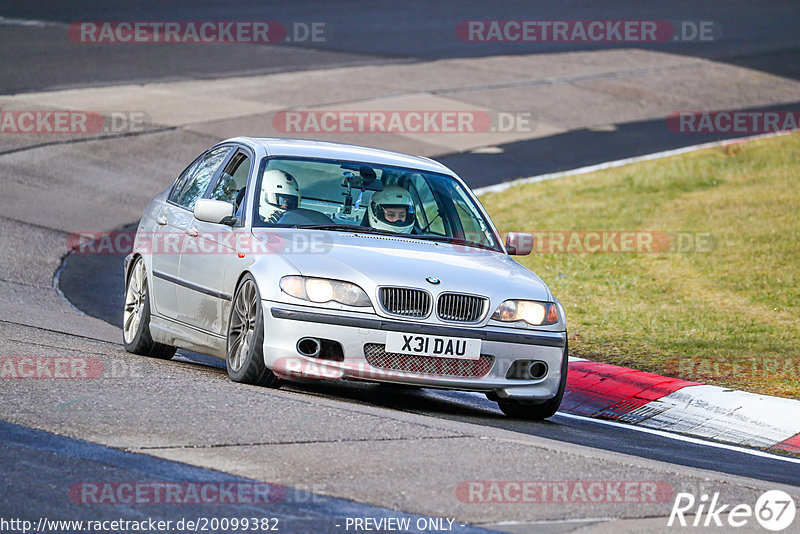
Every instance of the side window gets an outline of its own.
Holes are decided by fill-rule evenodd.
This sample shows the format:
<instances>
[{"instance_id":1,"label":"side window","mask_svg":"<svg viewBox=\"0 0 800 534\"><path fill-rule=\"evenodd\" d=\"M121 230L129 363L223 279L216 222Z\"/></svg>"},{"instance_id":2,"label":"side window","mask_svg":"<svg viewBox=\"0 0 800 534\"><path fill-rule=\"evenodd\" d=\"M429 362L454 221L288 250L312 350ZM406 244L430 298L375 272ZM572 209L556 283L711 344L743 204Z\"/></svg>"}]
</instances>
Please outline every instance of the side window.
<instances>
[{"instance_id":1,"label":"side window","mask_svg":"<svg viewBox=\"0 0 800 534\"><path fill-rule=\"evenodd\" d=\"M211 150L193 166L194 168L187 169L187 176L182 185L180 182L176 187L170 199L174 202L191 210L198 198L202 197L220 164L225 160L232 147L226 146Z\"/></svg>"},{"instance_id":2,"label":"side window","mask_svg":"<svg viewBox=\"0 0 800 534\"><path fill-rule=\"evenodd\" d=\"M204 158L199 157L185 169L178 179L169 197L169 200L176 203L181 194L186 188L190 180L193 176L200 162Z\"/></svg>"},{"instance_id":3,"label":"side window","mask_svg":"<svg viewBox=\"0 0 800 534\"><path fill-rule=\"evenodd\" d=\"M250 159L246 154L239 152L230 161L224 170L210 195L210 199L225 201L231 203L238 209L242 203L250 169Z\"/></svg>"}]
</instances>

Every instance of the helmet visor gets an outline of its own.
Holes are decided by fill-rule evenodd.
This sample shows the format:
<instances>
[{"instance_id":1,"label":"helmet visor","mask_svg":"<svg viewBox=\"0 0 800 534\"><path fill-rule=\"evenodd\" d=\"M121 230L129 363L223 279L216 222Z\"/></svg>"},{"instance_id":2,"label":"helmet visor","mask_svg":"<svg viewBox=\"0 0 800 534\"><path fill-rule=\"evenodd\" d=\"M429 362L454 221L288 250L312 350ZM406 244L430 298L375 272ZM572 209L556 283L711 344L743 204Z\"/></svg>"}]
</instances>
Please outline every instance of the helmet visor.
<instances>
[{"instance_id":1,"label":"helmet visor","mask_svg":"<svg viewBox=\"0 0 800 534\"><path fill-rule=\"evenodd\" d=\"M381 222L394 227L408 227L414 224L415 216L412 208L407 205L393 205L381 204L374 210L377 217Z\"/></svg>"},{"instance_id":2,"label":"helmet visor","mask_svg":"<svg viewBox=\"0 0 800 534\"><path fill-rule=\"evenodd\" d=\"M289 210L297 208L299 204L299 200L297 196L291 195L279 194L275 194L276 201L276 205L281 208Z\"/></svg>"}]
</instances>

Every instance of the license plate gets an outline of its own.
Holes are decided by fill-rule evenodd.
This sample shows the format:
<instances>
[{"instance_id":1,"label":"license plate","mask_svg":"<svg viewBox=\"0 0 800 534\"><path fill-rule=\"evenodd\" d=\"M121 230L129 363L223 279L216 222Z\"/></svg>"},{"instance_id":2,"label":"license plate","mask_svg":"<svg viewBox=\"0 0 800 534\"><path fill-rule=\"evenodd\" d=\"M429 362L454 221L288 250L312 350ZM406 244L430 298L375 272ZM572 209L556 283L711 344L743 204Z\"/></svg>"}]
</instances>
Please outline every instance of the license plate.
<instances>
[{"instance_id":1,"label":"license plate","mask_svg":"<svg viewBox=\"0 0 800 534\"><path fill-rule=\"evenodd\" d=\"M387 332L386 351L389 352L423 356L445 357L475 360L480 359L481 340L470 338L458 338L432 335L410 334L395 332Z\"/></svg>"}]
</instances>

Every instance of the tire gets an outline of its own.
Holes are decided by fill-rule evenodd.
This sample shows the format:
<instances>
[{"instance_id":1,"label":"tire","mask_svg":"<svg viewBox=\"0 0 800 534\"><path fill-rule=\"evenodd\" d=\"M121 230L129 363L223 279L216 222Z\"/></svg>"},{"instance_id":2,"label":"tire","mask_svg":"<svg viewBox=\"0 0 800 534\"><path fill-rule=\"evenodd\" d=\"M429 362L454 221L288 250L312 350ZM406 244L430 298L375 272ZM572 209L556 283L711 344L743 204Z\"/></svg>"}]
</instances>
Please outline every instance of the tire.
<instances>
[{"instance_id":1,"label":"tire","mask_svg":"<svg viewBox=\"0 0 800 534\"><path fill-rule=\"evenodd\" d=\"M236 290L232 303L227 332L226 357L226 368L229 377L235 382L267 387L280 387L281 381L264 363L263 349L264 331L263 311L259 292L254 277L248 273L244 276Z\"/></svg>"},{"instance_id":2,"label":"tire","mask_svg":"<svg viewBox=\"0 0 800 534\"><path fill-rule=\"evenodd\" d=\"M152 341L150 330L150 305L149 290L144 262L141 257L137 257L130 269L126 284L124 300L123 321L123 344L126 351L131 353L168 360L174 356L177 348Z\"/></svg>"},{"instance_id":3,"label":"tire","mask_svg":"<svg viewBox=\"0 0 800 534\"><path fill-rule=\"evenodd\" d=\"M497 399L498 406L505 415L511 418L533 420L542 420L553 416L557 411L563 399L567 380L568 366L568 342L565 346L563 358L561 366L561 377L557 393L554 397L541 403L533 404L515 400L505 399Z\"/></svg>"}]
</instances>

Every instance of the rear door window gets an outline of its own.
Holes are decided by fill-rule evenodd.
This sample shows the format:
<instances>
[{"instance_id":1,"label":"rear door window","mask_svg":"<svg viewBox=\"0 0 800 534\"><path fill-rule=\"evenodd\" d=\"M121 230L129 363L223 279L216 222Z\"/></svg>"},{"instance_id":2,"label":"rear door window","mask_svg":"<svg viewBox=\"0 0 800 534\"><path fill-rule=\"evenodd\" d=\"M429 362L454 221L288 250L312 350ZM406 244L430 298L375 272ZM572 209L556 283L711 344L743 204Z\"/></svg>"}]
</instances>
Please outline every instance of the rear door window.
<instances>
[{"instance_id":1,"label":"rear door window","mask_svg":"<svg viewBox=\"0 0 800 534\"><path fill-rule=\"evenodd\" d=\"M224 146L212 150L187 169L175 187L169 200L192 211L197 200L202 197L219 167L225 160L232 149L232 146Z\"/></svg>"}]
</instances>

